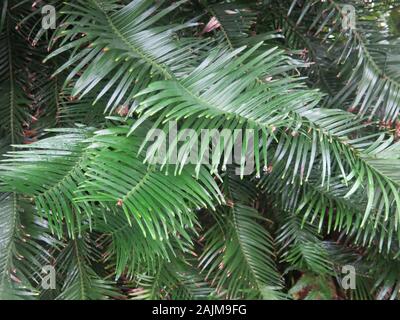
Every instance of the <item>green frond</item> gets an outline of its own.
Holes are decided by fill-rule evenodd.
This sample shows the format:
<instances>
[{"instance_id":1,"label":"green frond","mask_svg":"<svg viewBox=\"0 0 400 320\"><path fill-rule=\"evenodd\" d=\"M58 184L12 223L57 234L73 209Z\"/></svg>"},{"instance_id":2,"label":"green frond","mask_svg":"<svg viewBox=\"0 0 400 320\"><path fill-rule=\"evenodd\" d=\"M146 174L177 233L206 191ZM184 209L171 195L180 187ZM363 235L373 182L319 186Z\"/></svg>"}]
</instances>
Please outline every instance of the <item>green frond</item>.
<instances>
[{"instance_id":1,"label":"green frond","mask_svg":"<svg viewBox=\"0 0 400 320\"><path fill-rule=\"evenodd\" d=\"M268 0L264 1L224 0L191 1L127 0L51 0L47 1L5 0L0 4L0 299L121 300L152 299L169 300L202 299L399 300L400 216L400 138L399 0L369 1ZM44 5L56 7L56 29L42 27ZM45 266L56 269L56 290L44 289ZM356 26L347 23L352 21L351 6L356 9ZM348 289L343 282L355 280L356 288Z\"/></svg>"},{"instance_id":2,"label":"green frond","mask_svg":"<svg viewBox=\"0 0 400 320\"><path fill-rule=\"evenodd\" d=\"M185 261L180 258L176 258L169 261L160 261L157 266L157 269L152 273L138 275L136 281L137 288L133 287L130 292L130 297L134 300L202 300L216 298L218 297L213 288L205 281L199 275L197 271L190 263L190 261Z\"/></svg>"},{"instance_id":3,"label":"green frond","mask_svg":"<svg viewBox=\"0 0 400 320\"><path fill-rule=\"evenodd\" d=\"M182 228L183 234L178 231L169 234L169 239L160 240L145 236L137 223L128 224L125 214L120 210L115 209L110 212L103 213L100 219L95 217L93 227L95 231L105 235L99 242L105 249L105 262L114 268L117 279L121 277L130 278L136 277L138 273L154 274L161 262L170 263L175 260L177 256L186 253L191 253L193 249L192 237L196 232L193 227L188 227ZM191 223L198 223L195 220Z\"/></svg>"},{"instance_id":4,"label":"green frond","mask_svg":"<svg viewBox=\"0 0 400 320\"><path fill-rule=\"evenodd\" d=\"M129 108L129 114L133 114L138 104L132 99L140 90L147 87L151 80L162 77L168 79L174 78L174 72L180 72L193 62L188 60L192 53L185 47L180 47L173 37L174 32L191 25L174 25L168 26L158 25L157 22L177 7L182 1L176 3L154 14L160 5L148 0L137 0L122 8L114 1L108 1L109 7L104 7L104 3L97 0L79 1L67 5L63 12L68 16L63 27L54 38L62 38L61 47L49 55L48 59L67 51L73 50L69 60L55 73L74 67L66 80L72 80L78 73L82 73L75 84L72 96L82 97L104 80L106 81L95 102L111 89L113 93L107 104L106 111L111 112L121 105ZM89 13L92 19L82 19Z\"/></svg>"},{"instance_id":5,"label":"green frond","mask_svg":"<svg viewBox=\"0 0 400 320\"><path fill-rule=\"evenodd\" d=\"M342 71L338 75L345 79L346 83L336 96L331 99L330 104L334 106L350 103L346 106L362 115L368 115L371 119L376 115L385 122L394 122L399 114L398 106L399 96L400 74L395 66L398 59L398 42L390 33L384 32L382 25L386 26L388 23L387 19L380 17L379 12L383 6L395 5L398 1L381 2L366 4L355 1L344 3L332 0L316 3L309 1L302 2L294 0L290 6L289 17L295 17L296 25L301 31L328 43L333 51L337 49L337 63L342 64ZM356 25L348 30L342 29L345 18L343 9L345 4L354 6L356 15Z\"/></svg>"},{"instance_id":6,"label":"green frond","mask_svg":"<svg viewBox=\"0 0 400 320\"><path fill-rule=\"evenodd\" d=\"M63 233L64 223L67 223L69 235L73 236L75 229L80 229L83 220L89 218L92 213L91 208L82 203L77 203L73 200L76 196L75 192L80 184L85 180L84 171L85 161L88 155L86 151L87 144L86 140L90 135L90 129L84 128L76 128L74 129L55 129L51 131L58 134L30 145L16 146L19 151L10 152L7 159L3 160L0 166L0 178L6 190L17 192L34 197L35 202L38 212L47 216L51 230L61 236Z\"/></svg>"},{"instance_id":7,"label":"green frond","mask_svg":"<svg viewBox=\"0 0 400 320\"><path fill-rule=\"evenodd\" d=\"M129 224L137 223L144 235L163 241L176 232L189 238L185 230L186 226L194 228L196 219L194 210L205 208L215 209L214 202L223 203L223 197L213 177L203 168L197 178L194 177L193 169L187 168L178 175L172 175L161 172L156 166L150 167L144 164L144 155L139 153L139 149L147 131L144 126L140 132L127 138L129 127L125 126L107 128L98 132L89 142L90 157L87 162L88 166L85 173L86 179L79 189L83 196L77 197L78 203L99 203L109 207L120 207L125 214ZM165 190L170 190L166 194Z\"/></svg>"},{"instance_id":8,"label":"green frond","mask_svg":"<svg viewBox=\"0 0 400 320\"><path fill-rule=\"evenodd\" d=\"M94 243L90 241L86 234L83 238L70 240L62 251L56 261L57 271L65 277L62 285L61 294L56 298L60 300L105 300L119 295L113 282L104 279L94 271L94 266L97 262L97 254Z\"/></svg>"},{"instance_id":9,"label":"green frond","mask_svg":"<svg viewBox=\"0 0 400 320\"><path fill-rule=\"evenodd\" d=\"M51 256L49 252L50 249L56 249L58 245L57 241L48 233L48 227L46 221L40 220L29 203L22 200L16 194L8 193L0 193L0 224L1 228L0 239L0 300L7 300L32 299L38 296L41 283L41 273L44 266L50 264Z\"/></svg>"},{"instance_id":10,"label":"green frond","mask_svg":"<svg viewBox=\"0 0 400 320\"><path fill-rule=\"evenodd\" d=\"M321 237L318 233L317 228L310 224L304 224L300 216L292 215L288 215L284 223L278 231L277 243L281 246L280 250L283 261L289 265L289 269L286 271L296 270L312 272L316 274L333 274L333 265L328 254L323 245Z\"/></svg>"},{"instance_id":11,"label":"green frond","mask_svg":"<svg viewBox=\"0 0 400 320\"><path fill-rule=\"evenodd\" d=\"M14 247L14 237L17 226L17 212L15 195L1 194L0 201L0 225L2 230L0 240L0 297L5 298L13 298L17 297L17 292L12 293L13 282L11 278L12 262L15 248Z\"/></svg>"},{"instance_id":12,"label":"green frond","mask_svg":"<svg viewBox=\"0 0 400 320\"><path fill-rule=\"evenodd\" d=\"M263 220L255 209L238 204L231 209L222 209L216 213L217 223L205 234L206 244L200 260L200 267L207 273L207 278L212 279L212 284L216 285L218 292L226 293L228 298L248 298L281 299L284 295L281 291L283 283L275 264L276 255L274 241L266 229L260 224Z\"/></svg>"},{"instance_id":13,"label":"green frond","mask_svg":"<svg viewBox=\"0 0 400 320\"><path fill-rule=\"evenodd\" d=\"M26 50L27 45L20 36L13 28L13 25L9 16L8 9L4 10L4 25L3 29L0 33L0 130L6 134L9 144L21 143L23 135L23 126L27 118L27 106L30 102L25 92L24 92L22 83L26 80L21 75L21 71L28 62L26 57L18 55L18 52ZM7 7L7 3L4 3L5 7Z\"/></svg>"}]
</instances>

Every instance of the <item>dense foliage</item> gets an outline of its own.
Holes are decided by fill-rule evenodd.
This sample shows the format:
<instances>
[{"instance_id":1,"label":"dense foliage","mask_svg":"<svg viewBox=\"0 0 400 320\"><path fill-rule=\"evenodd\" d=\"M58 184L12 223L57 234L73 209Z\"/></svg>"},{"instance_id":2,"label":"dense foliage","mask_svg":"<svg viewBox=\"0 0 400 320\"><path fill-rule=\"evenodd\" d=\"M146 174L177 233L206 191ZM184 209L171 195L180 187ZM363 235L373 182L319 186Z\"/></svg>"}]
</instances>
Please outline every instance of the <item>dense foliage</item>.
<instances>
[{"instance_id":1,"label":"dense foliage","mask_svg":"<svg viewBox=\"0 0 400 320\"><path fill-rule=\"evenodd\" d=\"M199 0L177 1L135 0L82 0L60 1L2 0L0 15L0 299L398 299L400 287L400 124L400 1L242 0ZM167 132L171 121L176 121L180 129L192 129L199 133L206 129L254 130L254 141L243 134L244 143L236 164L228 164L229 155L234 151L235 138L202 145L198 163L187 164L192 139L183 140L171 150L178 153L178 163L171 165L166 155L158 166L149 160L149 147L156 154L162 145L150 145L145 136L154 128ZM55 266L57 285L55 291L42 288L43 266ZM57 28L44 29L42 9L47 3L56 7ZM356 268L356 289L345 290L342 285L344 266ZM356 27L344 28L344 4L351 4L356 9ZM244 171L248 154L254 154L255 170L250 176ZM214 150L210 164L203 162L207 149ZM224 145L224 152L215 152L215 144Z\"/></svg>"}]
</instances>

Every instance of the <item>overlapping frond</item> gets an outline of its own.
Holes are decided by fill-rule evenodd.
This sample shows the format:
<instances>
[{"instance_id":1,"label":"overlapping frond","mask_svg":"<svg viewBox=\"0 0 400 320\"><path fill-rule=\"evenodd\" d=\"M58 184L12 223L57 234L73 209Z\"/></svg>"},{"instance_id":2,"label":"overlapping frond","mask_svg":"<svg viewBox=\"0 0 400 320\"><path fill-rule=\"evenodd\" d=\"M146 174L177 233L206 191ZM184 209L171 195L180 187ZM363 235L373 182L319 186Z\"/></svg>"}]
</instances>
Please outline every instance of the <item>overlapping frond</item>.
<instances>
[{"instance_id":1,"label":"overlapping frond","mask_svg":"<svg viewBox=\"0 0 400 320\"><path fill-rule=\"evenodd\" d=\"M122 126L107 129L97 132L95 137L90 140L91 144L89 148L92 152L85 175L87 179L80 185L80 190L84 195L79 199L87 203L99 202L111 207L116 206L122 209L130 224L132 219L138 224L144 234L158 240L168 239L171 232L178 232L182 235L186 235L185 226L194 226L195 222L194 210L198 210L202 208L214 208L215 201L223 202L223 198L213 177L204 168L196 179L192 170L188 168L179 175L166 175L155 167L149 167L143 163L144 157L139 154L139 149L144 137L143 133L126 138L130 127ZM166 194L165 190L170 190Z\"/></svg>"},{"instance_id":2,"label":"overlapping frond","mask_svg":"<svg viewBox=\"0 0 400 320\"><path fill-rule=\"evenodd\" d=\"M7 138L9 144L22 142L23 138L23 130L27 117L27 107L30 102L24 89L23 84L27 78L20 72L28 63L29 58L20 55L17 53L28 49L28 45L14 28L12 18L7 8L3 11L4 15L3 27L0 33L0 129Z\"/></svg>"},{"instance_id":3,"label":"overlapping frond","mask_svg":"<svg viewBox=\"0 0 400 320\"><path fill-rule=\"evenodd\" d=\"M171 234L169 239L165 239L162 241L144 235L138 224L133 223L129 224L124 213L120 210L116 209L104 215L98 215L98 217L94 222L94 230L104 235L99 241L100 245L105 248L105 262L115 269L115 276L117 279L121 277L130 278L134 278L139 273L153 274L158 267L163 260L169 263L179 254L193 250L191 240L186 237L181 237L180 233ZM193 228L188 227L185 231L186 234L194 233Z\"/></svg>"},{"instance_id":4,"label":"overlapping frond","mask_svg":"<svg viewBox=\"0 0 400 320\"><path fill-rule=\"evenodd\" d=\"M190 261L186 261L181 257L170 260L170 262L160 261L156 270L152 273L138 275L135 283L137 287L130 290L130 297L135 300L200 300L217 298L218 296L213 288L199 276L198 272L193 266Z\"/></svg>"},{"instance_id":5,"label":"overlapping frond","mask_svg":"<svg viewBox=\"0 0 400 320\"><path fill-rule=\"evenodd\" d=\"M50 263L51 256L49 251L57 248L58 243L49 233L46 220L40 220L31 204L18 198L17 194L9 193L0 193L0 224L1 228L0 237L0 300L7 300L32 299L38 297L42 276L42 268Z\"/></svg>"},{"instance_id":6,"label":"overlapping frond","mask_svg":"<svg viewBox=\"0 0 400 320\"><path fill-rule=\"evenodd\" d=\"M99 99L112 88L113 92L107 106L106 111L113 111L119 106L126 106L129 110L129 115L134 112L137 104L133 98L141 89L145 88L154 78L170 79L192 64L190 46L182 46L172 39L175 31L192 25L161 25L156 23L177 7L182 1L159 11L160 4L154 5L154 1L142 0L134 1L122 8L116 1L108 1L106 7L104 2L93 0L89 1L80 1L68 4L64 10L68 17L54 39L62 37L61 47L53 52L48 59L67 51L73 50L68 62L59 68L58 72L72 66L73 69L67 80L71 80L75 75L80 74L78 81L75 83L72 95L82 97L104 80L102 88L96 99ZM90 19L84 19L89 13Z\"/></svg>"},{"instance_id":7,"label":"overlapping frond","mask_svg":"<svg viewBox=\"0 0 400 320\"><path fill-rule=\"evenodd\" d=\"M94 265L100 261L100 257L98 252L96 252L96 245L86 235L80 239L70 240L60 254L56 262L57 270L60 276L62 275L65 277L62 283L61 294L56 298L60 300L105 300L119 295L114 283L112 281L104 279L104 275L98 275L94 269Z\"/></svg>"},{"instance_id":8,"label":"overlapping frond","mask_svg":"<svg viewBox=\"0 0 400 320\"><path fill-rule=\"evenodd\" d=\"M368 2L346 1L357 9L357 26L342 30L348 16L342 3L332 0L205 1L105 0L47 1L57 7L57 30L42 28L42 2L7 0L0 7L0 298L40 298L77 299L215 299L219 298L308 299L397 299L399 287L400 199L399 123L392 129L399 116L399 45L395 10L385 5L400 5L397 0ZM57 290L40 289L41 267L51 264L57 271ZM356 267L357 290L341 289L343 265ZM392 12L382 15L383 7Z\"/></svg>"},{"instance_id":9,"label":"overlapping frond","mask_svg":"<svg viewBox=\"0 0 400 320\"><path fill-rule=\"evenodd\" d=\"M19 146L19 151L10 152L1 165L1 180L6 190L22 193L34 197L38 212L47 216L50 228L60 236L63 234L64 223L68 225L69 234L73 236L75 228L79 228L83 220L88 218L92 213L92 209L84 203L75 203L74 198L78 195L74 194L80 183L85 180L84 173L85 161L87 156L85 139L90 136L90 129L82 128L53 130L59 134L30 145Z\"/></svg>"},{"instance_id":10,"label":"overlapping frond","mask_svg":"<svg viewBox=\"0 0 400 320\"><path fill-rule=\"evenodd\" d=\"M205 236L206 241L205 248L200 260L200 266L220 292L225 293L230 298L251 298L278 299L283 297L281 277L276 268L275 261L276 255L274 243L272 237L261 224L262 219L255 209L238 204L231 209L222 209L218 213L218 217L215 225L209 229Z\"/></svg>"},{"instance_id":11,"label":"overlapping frond","mask_svg":"<svg viewBox=\"0 0 400 320\"><path fill-rule=\"evenodd\" d=\"M361 3L357 1L349 1L345 3L331 0L322 2L316 1L301 1L295 0L291 2L288 12L289 19L294 19L295 27L302 33L315 37L320 40L327 42L336 58L336 62L343 65L339 76L344 78L346 83L330 102L332 106L343 105L362 115L367 115L371 118L378 116L383 122L393 124L398 116L399 88L399 79L400 74L395 66L399 58L398 42L390 29L388 18L379 14L383 7L392 8L400 3L396 1L380 1L372 3Z\"/></svg>"}]
</instances>

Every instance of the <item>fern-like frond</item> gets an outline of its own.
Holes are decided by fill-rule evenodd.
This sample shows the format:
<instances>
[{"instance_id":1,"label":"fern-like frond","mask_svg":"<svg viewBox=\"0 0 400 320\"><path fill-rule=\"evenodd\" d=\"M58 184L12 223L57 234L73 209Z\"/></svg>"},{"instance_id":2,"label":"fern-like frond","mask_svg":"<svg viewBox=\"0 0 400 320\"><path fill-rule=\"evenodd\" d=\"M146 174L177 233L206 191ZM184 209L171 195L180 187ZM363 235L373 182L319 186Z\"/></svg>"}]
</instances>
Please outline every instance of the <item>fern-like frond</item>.
<instances>
[{"instance_id":1,"label":"fern-like frond","mask_svg":"<svg viewBox=\"0 0 400 320\"><path fill-rule=\"evenodd\" d=\"M57 135L27 146L19 146L20 151L10 152L9 159L3 160L1 167L1 179L5 189L25 194L34 197L38 212L47 216L50 228L60 236L63 232L64 222L67 224L70 236L74 234L75 228L79 229L83 220L89 217L92 213L91 208L82 203L74 203L75 192L79 185L84 179L84 163L87 157L85 140L89 137L91 131L83 127L82 128L68 129L53 130Z\"/></svg>"},{"instance_id":2,"label":"fern-like frond","mask_svg":"<svg viewBox=\"0 0 400 320\"><path fill-rule=\"evenodd\" d=\"M257 211L244 205L237 204L231 209L222 209L216 213L217 224L208 231L205 236L206 242L205 248L200 260L200 266L206 273L208 278L212 279L212 284L217 286L219 292L226 293L229 298L250 298L279 299L283 298L281 277L276 268L275 261L276 255L274 242L271 236L261 224L262 219Z\"/></svg>"},{"instance_id":3,"label":"fern-like frond","mask_svg":"<svg viewBox=\"0 0 400 320\"><path fill-rule=\"evenodd\" d=\"M193 227L187 226L182 227L184 234L177 232L169 234L169 239L160 240L145 236L140 228L138 223L128 223L125 215L121 209L115 209L110 212L103 213L94 218L93 228L96 232L100 232L103 236L99 242L105 249L105 262L115 270L115 276L117 279L121 277L132 279L141 273L150 274L155 274L160 263L172 263L177 256L189 253L193 251L193 247L192 238L196 231ZM193 215L191 223L196 223L196 219Z\"/></svg>"},{"instance_id":4,"label":"fern-like frond","mask_svg":"<svg viewBox=\"0 0 400 320\"><path fill-rule=\"evenodd\" d=\"M331 45L336 54L337 62L343 65L342 72L338 75L345 78L347 83L343 88L330 102L333 106L350 103L346 106L362 115L367 115L371 118L377 116L385 122L393 123L399 115L398 107L400 82L400 74L394 66L399 61L398 41L382 25L387 27L388 20L378 15L383 6L396 5L399 1L380 1L372 3L364 3L356 1L351 1L344 3L332 0L321 2L307 1L303 2L295 0L290 4L289 16L295 18L297 28ZM351 5L356 11L347 16L346 5ZM351 20L351 14L355 14L355 26ZM346 30L342 28L346 23L350 27Z\"/></svg>"},{"instance_id":5,"label":"fern-like frond","mask_svg":"<svg viewBox=\"0 0 400 320\"><path fill-rule=\"evenodd\" d=\"M147 130L143 126L141 132L126 138L129 127L121 126L106 129L98 132L90 141L91 154L85 175L87 180L79 186L82 196L79 200L86 203L101 203L110 207L120 207L124 212L129 223L133 221L139 225L144 235L161 240L168 239L171 233L179 232L182 236L186 234L185 226L193 227L195 223L194 211L203 208L214 208L214 202L223 202L222 195L214 179L207 170L202 169L197 180L194 176L193 169L187 168L179 175L167 175L159 171L157 167L149 167L143 163L144 156L138 153L140 146L144 138L144 134ZM170 190L166 194L165 190Z\"/></svg>"},{"instance_id":6,"label":"fern-like frond","mask_svg":"<svg viewBox=\"0 0 400 320\"><path fill-rule=\"evenodd\" d=\"M16 194L10 193L1 193L0 196L0 291L0 300L29 299L37 297L40 290L42 268L50 263L51 257L50 250L55 250L58 246L58 242L49 234L47 224L45 220L40 220L31 204L19 198Z\"/></svg>"},{"instance_id":7,"label":"fern-like frond","mask_svg":"<svg viewBox=\"0 0 400 320\"><path fill-rule=\"evenodd\" d=\"M137 287L130 290L130 297L135 300L203 300L218 297L213 288L205 281L201 277L193 266L190 261L186 261L181 257L177 257L168 262L164 261L160 261L157 265L157 269L153 273L139 274L135 282Z\"/></svg>"},{"instance_id":8,"label":"fern-like frond","mask_svg":"<svg viewBox=\"0 0 400 320\"><path fill-rule=\"evenodd\" d=\"M59 274L65 277L62 285L61 294L56 298L62 300L105 300L119 295L112 281L106 280L96 273L94 269L94 265L99 262L100 257L96 251L95 245L86 234L83 238L79 239L70 240L62 251L57 259L56 264Z\"/></svg>"},{"instance_id":9,"label":"fern-like frond","mask_svg":"<svg viewBox=\"0 0 400 320\"><path fill-rule=\"evenodd\" d=\"M154 5L154 1L144 0L133 1L122 8L114 1L107 1L108 5L98 0L80 1L74 4L69 3L64 10L68 17L64 24L64 28L60 29L55 39L62 37L62 46L51 54L48 59L67 51L73 50L69 60L57 72L74 67L67 80L70 80L79 73L82 73L75 84L72 95L81 97L85 95L103 80L107 80L95 101L112 89L113 92L107 106L106 111L112 111L121 105L129 108L129 115L135 111L137 104L133 98L140 90L146 87L152 79L151 74L156 78L171 79L176 71L178 73L192 63L188 58L192 55L188 47L181 47L172 39L175 31L192 25L157 25L158 21L180 5L181 1L159 11L160 4ZM86 17L89 12L91 19L81 18ZM89 47L81 49L85 44Z\"/></svg>"},{"instance_id":10,"label":"fern-like frond","mask_svg":"<svg viewBox=\"0 0 400 320\"><path fill-rule=\"evenodd\" d=\"M326 250L323 245L322 240L317 230L313 225L302 223L301 217L294 215L288 215L287 219L278 232L277 242L281 247L282 257L289 266L289 270L299 270L304 272L308 271L317 274L333 274L333 265Z\"/></svg>"}]
</instances>

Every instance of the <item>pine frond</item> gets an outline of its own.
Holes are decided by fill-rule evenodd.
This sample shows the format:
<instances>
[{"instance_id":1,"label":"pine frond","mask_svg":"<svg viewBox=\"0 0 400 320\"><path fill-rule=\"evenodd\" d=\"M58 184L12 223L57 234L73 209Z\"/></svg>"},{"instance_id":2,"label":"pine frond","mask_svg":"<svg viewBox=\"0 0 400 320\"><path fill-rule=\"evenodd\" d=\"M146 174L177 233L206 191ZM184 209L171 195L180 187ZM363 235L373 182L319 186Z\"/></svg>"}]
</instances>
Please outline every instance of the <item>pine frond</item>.
<instances>
[{"instance_id":1,"label":"pine frond","mask_svg":"<svg viewBox=\"0 0 400 320\"><path fill-rule=\"evenodd\" d=\"M168 262L164 261L160 261L157 266L157 270L152 273L138 275L136 282L137 288L131 290L130 297L135 300L203 300L212 298L217 296L214 289L210 287L208 283L203 280L195 268L191 265L190 261L185 261L181 258L175 258Z\"/></svg>"},{"instance_id":2,"label":"pine frond","mask_svg":"<svg viewBox=\"0 0 400 320\"><path fill-rule=\"evenodd\" d=\"M137 223L128 224L126 217L122 210L115 209L94 219L93 229L104 235L99 242L105 249L105 262L115 270L115 275L117 279L122 277L132 279L140 273L151 274L156 273L159 263L172 263L179 255L192 252L193 248L192 238L195 233L194 228L189 227L183 228L184 234L178 232L169 234L169 239L160 240L145 236Z\"/></svg>"},{"instance_id":3,"label":"pine frond","mask_svg":"<svg viewBox=\"0 0 400 320\"><path fill-rule=\"evenodd\" d=\"M62 286L61 293L57 299L64 300L105 300L113 297L117 297L118 293L112 281L105 280L95 272L93 266L99 259L94 243L92 243L86 234L83 238L70 240L60 254L56 262L58 268L58 272L65 276Z\"/></svg>"},{"instance_id":4,"label":"pine frond","mask_svg":"<svg viewBox=\"0 0 400 320\"><path fill-rule=\"evenodd\" d=\"M108 1L108 6L97 0L68 3L64 10L68 17L64 23L64 27L55 35L55 39L62 38L61 47L50 54L49 59L64 52L72 50L69 61L57 70L57 73L73 66L67 81L80 74L79 78L75 84L72 95L82 98L104 79L106 81L95 102L111 89L113 93L107 104L106 111L111 112L121 105L129 108L130 116L135 111L137 104L133 98L140 90L147 87L151 80L163 78L170 79L174 77L174 72L178 73L192 63L189 59L191 53L187 47L182 47L172 38L175 32L192 24L182 25L161 26L157 24L160 19L167 15L182 3L181 1L159 11L160 4L154 5L154 1L144 0L136 0L121 8L116 1ZM85 18L90 13L90 19Z\"/></svg>"},{"instance_id":5,"label":"pine frond","mask_svg":"<svg viewBox=\"0 0 400 320\"><path fill-rule=\"evenodd\" d=\"M329 103L334 106L344 104L349 97L350 104L348 108L357 112L361 115L368 115L371 119L376 115L385 122L393 123L399 115L398 104L399 96L400 74L397 69L392 67L398 60L399 54L397 41L390 33L383 29L381 25L387 26L388 22L377 16L374 12L379 12L383 6L396 5L399 1L394 1L371 3L361 3L357 1L350 1L345 4L354 6L356 17L356 26L351 27L347 30L342 29L343 23L352 17L345 17L344 4L333 0L322 2L304 1L293 0L290 6L289 16L295 16L297 20L296 24L299 28L303 28L303 33L312 35L338 49L337 62L343 65L342 72L338 75L346 78L346 84L343 88Z\"/></svg>"},{"instance_id":6,"label":"pine frond","mask_svg":"<svg viewBox=\"0 0 400 320\"><path fill-rule=\"evenodd\" d=\"M217 212L217 224L205 234L206 244L200 260L200 266L207 274L207 278L212 279L212 284L217 286L218 292L226 293L228 298L248 298L252 299L261 297L265 299L282 299L285 295L280 291L282 287L282 282L274 261L276 257L274 242L271 236L260 223L262 219L257 211L244 205L236 204L232 210L222 209Z\"/></svg>"},{"instance_id":7,"label":"pine frond","mask_svg":"<svg viewBox=\"0 0 400 320\"><path fill-rule=\"evenodd\" d=\"M1 171L0 175L5 189L34 197L38 212L47 216L51 230L61 236L65 222L71 237L74 233L75 228L80 229L83 220L89 218L92 213L91 208L82 203L78 204L73 201L76 196L75 191L84 179L84 163L87 157L85 140L90 136L90 129L82 128L73 129L55 129L51 132L59 134L30 145L17 146L20 151L12 151L0 166Z\"/></svg>"},{"instance_id":8,"label":"pine frond","mask_svg":"<svg viewBox=\"0 0 400 320\"><path fill-rule=\"evenodd\" d=\"M129 223L136 223L145 235L161 241L170 237L170 233L178 233L188 237L185 230L186 226L193 227L195 223L194 211L203 208L214 208L215 201L222 203L223 197L213 177L212 177L204 167L197 178L193 177L193 169L187 168L179 175L168 175L160 172L157 166L149 167L143 163L144 155L139 153L141 144L147 131L144 126L140 132L127 138L129 127L125 126L119 126L99 131L90 141L89 149L91 153L85 175L87 180L79 186L82 196L78 200L89 204L100 203L109 207L120 207L124 212ZM166 194L165 190L170 190Z\"/></svg>"},{"instance_id":9,"label":"pine frond","mask_svg":"<svg viewBox=\"0 0 400 320\"><path fill-rule=\"evenodd\" d=\"M50 250L58 248L58 242L49 234L46 221L39 219L31 205L18 198L17 194L7 193L2 193L0 196L0 224L1 228L0 237L0 299L5 300L33 299L38 296L42 278L41 273L44 266L50 264L51 257Z\"/></svg>"},{"instance_id":10,"label":"pine frond","mask_svg":"<svg viewBox=\"0 0 400 320\"><path fill-rule=\"evenodd\" d=\"M23 51L27 49L27 45L21 37L15 30L7 8L4 12L4 25L3 29L0 33L0 130L6 133L7 139L9 144L21 143L23 139L23 126L26 122L27 117L27 106L31 103L23 89L23 84L26 79L22 75L21 70L29 63L27 57L19 55L18 52ZM7 7L7 3L4 3L5 7Z\"/></svg>"},{"instance_id":11,"label":"pine frond","mask_svg":"<svg viewBox=\"0 0 400 320\"><path fill-rule=\"evenodd\" d=\"M281 246L282 258L290 266L287 271L296 270L312 272L316 274L324 274L326 275L333 274L333 265L328 254L323 245L322 240L318 233L318 231L313 225L302 223L301 217L293 215L289 216L278 232L277 243Z\"/></svg>"}]
</instances>

